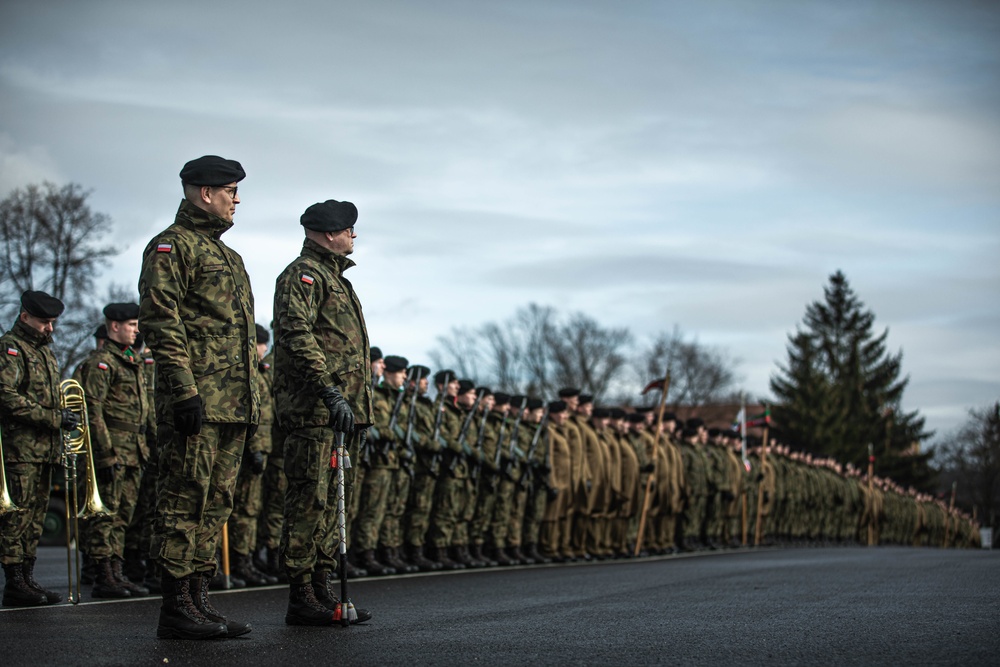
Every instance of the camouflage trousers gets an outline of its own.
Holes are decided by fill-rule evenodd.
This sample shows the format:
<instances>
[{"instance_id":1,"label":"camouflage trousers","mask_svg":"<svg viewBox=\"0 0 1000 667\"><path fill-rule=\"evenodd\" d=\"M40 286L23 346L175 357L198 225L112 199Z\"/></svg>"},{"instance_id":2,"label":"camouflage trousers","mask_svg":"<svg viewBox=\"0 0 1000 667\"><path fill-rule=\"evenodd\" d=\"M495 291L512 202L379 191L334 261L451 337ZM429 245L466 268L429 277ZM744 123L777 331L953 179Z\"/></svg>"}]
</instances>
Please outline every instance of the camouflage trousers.
<instances>
[{"instance_id":1,"label":"camouflage trousers","mask_svg":"<svg viewBox=\"0 0 1000 667\"><path fill-rule=\"evenodd\" d=\"M423 547L428 534L437 478L428 473L417 472L411 483L410 498L404 520L405 540L407 545L418 547Z\"/></svg>"},{"instance_id":2,"label":"camouflage trousers","mask_svg":"<svg viewBox=\"0 0 1000 667\"><path fill-rule=\"evenodd\" d=\"M4 461L7 489L13 504L24 511L7 513L0 516L0 562L4 565L18 564L36 556L38 543L43 531L44 521L49 499L53 465L46 463L36 463Z\"/></svg>"},{"instance_id":3,"label":"camouflage trousers","mask_svg":"<svg viewBox=\"0 0 1000 667\"><path fill-rule=\"evenodd\" d=\"M138 501L130 522L125 533L125 549L137 551L144 556L149 552L152 536L156 505L158 468L155 455L153 459L147 463L142 470Z\"/></svg>"},{"instance_id":4,"label":"camouflage trousers","mask_svg":"<svg viewBox=\"0 0 1000 667\"><path fill-rule=\"evenodd\" d=\"M525 494L524 506L520 513L520 523L519 530L523 539L519 542L510 541L513 546L517 546L522 543L526 545L540 544L541 540L540 536L541 526L548 502L548 491L546 483L534 477L527 491L521 492Z\"/></svg>"},{"instance_id":5,"label":"camouflage trousers","mask_svg":"<svg viewBox=\"0 0 1000 667\"><path fill-rule=\"evenodd\" d=\"M262 480L262 507L258 520L256 547L275 551L279 548L284 518L284 499L287 488L287 478L284 471L284 457L276 457L272 455L269 459Z\"/></svg>"},{"instance_id":6,"label":"camouflage trousers","mask_svg":"<svg viewBox=\"0 0 1000 667\"><path fill-rule=\"evenodd\" d=\"M238 554L246 556L252 552L256 544L256 536L258 521L262 504L262 475L255 474L248 465L242 465L239 472L234 493L234 507L228 523L229 543L230 549Z\"/></svg>"},{"instance_id":7,"label":"camouflage trousers","mask_svg":"<svg viewBox=\"0 0 1000 667\"><path fill-rule=\"evenodd\" d=\"M403 545L402 521L405 514L409 498L411 482L411 474L402 466L398 469L394 470L389 490L385 513L379 533L379 542L383 547L398 548Z\"/></svg>"},{"instance_id":8,"label":"camouflage trousers","mask_svg":"<svg viewBox=\"0 0 1000 667\"><path fill-rule=\"evenodd\" d=\"M395 469L374 467L366 471L360 495L361 499L354 535L353 547L360 551L373 550L378 546L379 534L385 515Z\"/></svg>"},{"instance_id":9,"label":"camouflage trousers","mask_svg":"<svg viewBox=\"0 0 1000 667\"><path fill-rule=\"evenodd\" d=\"M126 530L131 521L138 502L142 475L139 467L126 466L114 471L110 484L97 481L98 492L104 505L110 510L110 514L91 517L81 524L81 549L92 559L99 560L115 557L123 558Z\"/></svg>"},{"instance_id":10,"label":"camouflage trousers","mask_svg":"<svg viewBox=\"0 0 1000 667\"><path fill-rule=\"evenodd\" d=\"M175 578L183 578L193 574L214 574L217 568L216 553L223 527L229 519L233 503L233 492L242 458L246 434L246 424L203 423L200 433L186 438L175 434L172 423L159 423L157 440L160 446L157 489L158 494L154 530L149 554L157 560L166 573Z\"/></svg>"},{"instance_id":11,"label":"camouflage trousers","mask_svg":"<svg viewBox=\"0 0 1000 667\"><path fill-rule=\"evenodd\" d=\"M429 540L432 545L439 548L445 548L457 544L464 544L464 542L458 542L456 533L463 520L467 493L466 489L468 480L463 478L455 478L443 471L437 482L430 528L429 533Z\"/></svg>"},{"instance_id":12,"label":"camouflage trousers","mask_svg":"<svg viewBox=\"0 0 1000 667\"><path fill-rule=\"evenodd\" d=\"M486 544L490 526L497 498L498 480L495 474L489 471L483 470L480 474L474 513L469 526L469 535L470 543L476 545L482 545Z\"/></svg>"},{"instance_id":13,"label":"camouflage trousers","mask_svg":"<svg viewBox=\"0 0 1000 667\"><path fill-rule=\"evenodd\" d=\"M284 467L287 480L284 508L284 521L280 547L285 563L286 572L293 583L307 583L314 568L335 570L338 562L339 532L337 522L338 497L337 469L331 467L331 455L334 451L334 431L325 427L307 427L292 431L284 441ZM345 494L349 505L356 468L345 469ZM352 463L356 460L358 442L355 434L348 446Z\"/></svg>"},{"instance_id":14,"label":"camouflage trousers","mask_svg":"<svg viewBox=\"0 0 1000 667\"><path fill-rule=\"evenodd\" d=\"M494 495L494 505L489 529L492 537L491 543L498 548L506 548L508 544L508 538L515 500L516 484L505 476L497 474L497 489Z\"/></svg>"}]
</instances>

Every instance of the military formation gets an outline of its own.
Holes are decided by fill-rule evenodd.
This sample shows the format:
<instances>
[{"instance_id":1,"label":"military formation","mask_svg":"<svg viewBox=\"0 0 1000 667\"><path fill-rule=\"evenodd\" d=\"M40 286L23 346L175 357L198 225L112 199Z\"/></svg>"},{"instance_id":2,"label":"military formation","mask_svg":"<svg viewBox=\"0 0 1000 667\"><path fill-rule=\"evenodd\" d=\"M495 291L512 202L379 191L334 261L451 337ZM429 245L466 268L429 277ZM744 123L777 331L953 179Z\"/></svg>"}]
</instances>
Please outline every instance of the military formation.
<instances>
[{"instance_id":1,"label":"military formation","mask_svg":"<svg viewBox=\"0 0 1000 667\"><path fill-rule=\"evenodd\" d=\"M32 572L53 476L67 435L89 426L95 482L104 508L83 522L78 536L94 598L162 596L157 637L191 639L240 636L252 625L228 618L214 606L208 592L224 582L234 586L288 585L289 599L284 619L288 625L322 626L370 620L372 613L341 601L334 592L342 561L348 577L635 557L760 544L889 544L972 547L978 538L976 522L936 500L826 459L814 459L771 442L746 444L732 428L717 428L652 407L600 406L579 388L567 387L550 397L514 395L482 386L447 369L435 370L370 346L360 299L344 272L351 268L358 211L350 202L328 200L309 207L299 218L305 237L301 252L277 277L271 328L256 323L250 281L240 257L220 239L232 225L244 168L235 161L209 155L187 163L180 173L184 196L173 224L152 239L143 252L138 304L108 304L94 350L72 374L86 396L86 415L64 407L60 371L48 346L64 304L41 291L24 292L19 316L0 346L0 403L5 479L0 556L6 578L3 605L30 606L61 602L60 594L40 588ZM341 560L340 519L346 520L346 559Z\"/></svg>"}]
</instances>

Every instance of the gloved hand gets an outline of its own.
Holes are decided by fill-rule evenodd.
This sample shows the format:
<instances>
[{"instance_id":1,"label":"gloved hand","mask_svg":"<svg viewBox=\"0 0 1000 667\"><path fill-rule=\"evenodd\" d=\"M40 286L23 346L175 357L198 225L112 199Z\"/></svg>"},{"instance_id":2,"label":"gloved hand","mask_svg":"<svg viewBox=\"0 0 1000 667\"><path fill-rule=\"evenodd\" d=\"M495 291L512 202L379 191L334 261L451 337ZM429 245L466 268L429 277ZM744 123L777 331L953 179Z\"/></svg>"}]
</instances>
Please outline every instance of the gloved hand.
<instances>
[{"instance_id":1,"label":"gloved hand","mask_svg":"<svg viewBox=\"0 0 1000 667\"><path fill-rule=\"evenodd\" d=\"M266 456L262 451L251 452L248 458L251 472L255 475L262 475L266 467Z\"/></svg>"},{"instance_id":2,"label":"gloved hand","mask_svg":"<svg viewBox=\"0 0 1000 667\"><path fill-rule=\"evenodd\" d=\"M364 429L359 432L358 437L359 446L358 447L359 451L363 450L367 446L369 429L374 427L370 427Z\"/></svg>"},{"instance_id":3,"label":"gloved hand","mask_svg":"<svg viewBox=\"0 0 1000 667\"><path fill-rule=\"evenodd\" d=\"M115 475L115 466L109 466L101 468L95 468L95 476L97 480L101 485L106 486L113 484Z\"/></svg>"},{"instance_id":4,"label":"gloved hand","mask_svg":"<svg viewBox=\"0 0 1000 667\"><path fill-rule=\"evenodd\" d=\"M248 442L253 439L254 436L258 430L258 424L248 424L245 441Z\"/></svg>"},{"instance_id":5,"label":"gloved hand","mask_svg":"<svg viewBox=\"0 0 1000 667\"><path fill-rule=\"evenodd\" d=\"M80 418L78 414L68 409L62 409L61 416L61 422L60 426L63 431L71 431L77 427L80 422Z\"/></svg>"},{"instance_id":6,"label":"gloved hand","mask_svg":"<svg viewBox=\"0 0 1000 667\"><path fill-rule=\"evenodd\" d=\"M330 412L330 418L329 425L336 431L341 432L346 434L352 432L354 425L354 416L346 400L342 395L338 387L332 385L323 389L318 393L327 408Z\"/></svg>"},{"instance_id":7,"label":"gloved hand","mask_svg":"<svg viewBox=\"0 0 1000 667\"><path fill-rule=\"evenodd\" d=\"M174 412L174 426L176 431L181 435L185 437L199 434L202 426L203 410L203 403L200 395L196 395L178 402L174 404L173 408Z\"/></svg>"}]
</instances>

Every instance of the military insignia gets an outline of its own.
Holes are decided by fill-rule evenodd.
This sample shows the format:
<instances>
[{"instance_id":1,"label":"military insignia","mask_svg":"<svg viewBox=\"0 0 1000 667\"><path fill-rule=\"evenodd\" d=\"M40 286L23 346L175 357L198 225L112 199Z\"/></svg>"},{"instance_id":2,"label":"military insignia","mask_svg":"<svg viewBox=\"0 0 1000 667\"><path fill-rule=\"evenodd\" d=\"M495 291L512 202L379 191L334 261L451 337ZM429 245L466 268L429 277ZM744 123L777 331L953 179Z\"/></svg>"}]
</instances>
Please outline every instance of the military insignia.
<instances>
[{"instance_id":1,"label":"military insignia","mask_svg":"<svg viewBox=\"0 0 1000 667\"><path fill-rule=\"evenodd\" d=\"M16 349L12 348L8 348L7 350L7 354L11 356L18 356L20 352Z\"/></svg>"},{"instance_id":2,"label":"military insignia","mask_svg":"<svg viewBox=\"0 0 1000 667\"><path fill-rule=\"evenodd\" d=\"M301 281L306 284L311 285L313 284L315 279L311 276L307 274L301 274Z\"/></svg>"},{"instance_id":3,"label":"military insignia","mask_svg":"<svg viewBox=\"0 0 1000 667\"><path fill-rule=\"evenodd\" d=\"M263 366L265 370L269 370L271 367L271 365L267 363L264 363Z\"/></svg>"},{"instance_id":4,"label":"military insignia","mask_svg":"<svg viewBox=\"0 0 1000 667\"><path fill-rule=\"evenodd\" d=\"M172 244L166 243L161 243L157 245L156 252L169 253L172 251Z\"/></svg>"},{"instance_id":5,"label":"military insignia","mask_svg":"<svg viewBox=\"0 0 1000 667\"><path fill-rule=\"evenodd\" d=\"M98 366L99 369L104 370L108 370L108 364L107 364L103 362L99 362L97 366Z\"/></svg>"},{"instance_id":6,"label":"military insignia","mask_svg":"<svg viewBox=\"0 0 1000 667\"><path fill-rule=\"evenodd\" d=\"M151 365L155 363L154 359L152 358L146 358L145 357L144 362L147 365Z\"/></svg>"}]
</instances>

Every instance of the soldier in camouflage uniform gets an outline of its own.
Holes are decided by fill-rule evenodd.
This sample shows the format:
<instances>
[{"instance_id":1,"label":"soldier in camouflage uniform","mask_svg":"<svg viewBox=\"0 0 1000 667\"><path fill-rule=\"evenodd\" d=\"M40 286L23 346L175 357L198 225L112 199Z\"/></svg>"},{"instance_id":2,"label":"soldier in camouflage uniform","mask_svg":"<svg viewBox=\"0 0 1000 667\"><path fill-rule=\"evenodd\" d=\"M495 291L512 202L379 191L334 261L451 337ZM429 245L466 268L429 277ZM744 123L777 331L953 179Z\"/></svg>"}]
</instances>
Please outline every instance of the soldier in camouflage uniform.
<instances>
[{"instance_id":1,"label":"soldier in camouflage uniform","mask_svg":"<svg viewBox=\"0 0 1000 667\"><path fill-rule=\"evenodd\" d=\"M526 402L527 411L513 453L521 471L516 507L520 508L515 518L519 529L511 532L509 556L525 564L540 563L546 564L553 561L541 552L541 527L550 499L550 475L551 471L548 435L548 421L543 400L530 396Z\"/></svg>"},{"instance_id":2,"label":"soldier in camouflage uniform","mask_svg":"<svg viewBox=\"0 0 1000 667\"><path fill-rule=\"evenodd\" d=\"M468 567L486 567L489 562L473 557L469 549L470 539L470 523L475 510L476 500L476 486L474 477L475 453L473 448L478 438L479 426L476 411L483 396L471 379L459 380L459 387L455 402L461 421L461 425L454 443L449 449L453 454L447 466L457 471L462 467L465 472L458 472L460 483L456 484L458 491L457 515L453 530L451 542L454 558Z\"/></svg>"},{"instance_id":3,"label":"soldier in camouflage uniform","mask_svg":"<svg viewBox=\"0 0 1000 667\"><path fill-rule=\"evenodd\" d=\"M353 252L357 209L352 203L330 200L310 206L300 218L306 236L301 253L277 278L274 301L274 391L276 419L287 435L284 441L284 459L287 487L281 549L290 586L286 624L328 626L335 624L333 611L339 603L329 590L338 560L337 501L337 474L335 454L335 433L348 434L349 461L357 461L367 428L373 421L369 342L361 305L351 283L342 274L355 263L347 256ZM345 484L353 480L353 468L344 460ZM358 609L359 621L371 618L370 613Z\"/></svg>"},{"instance_id":4,"label":"soldier in camouflage uniform","mask_svg":"<svg viewBox=\"0 0 1000 667\"><path fill-rule=\"evenodd\" d=\"M427 397L431 371L427 366L415 365L408 369L408 377L412 377L409 390L416 393L416 401L413 405L413 412L407 417L412 423L411 444L415 451L414 474L410 487L410 497L402 520L407 560L422 571L439 570L444 566L427 558L423 551L429 526L435 488L440 470L440 444L432 439L435 419L435 403Z\"/></svg>"},{"instance_id":5,"label":"soldier in camouflage uniform","mask_svg":"<svg viewBox=\"0 0 1000 667\"><path fill-rule=\"evenodd\" d=\"M98 598L121 598L148 594L148 590L130 581L123 573L125 534L139 499L142 470L149 458L146 436L147 431L155 427L155 416L150 414L143 363L132 348L138 329L139 306L131 302L106 305L104 311L109 340L97 353L89 356L80 366L77 372L86 397L92 447L98 491L105 505L112 513L88 519L83 548L95 566L95 582L92 595Z\"/></svg>"},{"instance_id":6,"label":"soldier in camouflage uniform","mask_svg":"<svg viewBox=\"0 0 1000 667\"><path fill-rule=\"evenodd\" d=\"M493 413L496 397L490 389L481 386L477 391L481 396L477 417L479 427L473 449L471 470L475 487L475 503L469 525L469 541L471 554L474 559L485 562L490 566L498 566L500 562L490 557L486 552L485 548L489 526L495 508L497 485L497 470L496 457L501 417Z\"/></svg>"},{"instance_id":7,"label":"soldier in camouflage uniform","mask_svg":"<svg viewBox=\"0 0 1000 667\"><path fill-rule=\"evenodd\" d=\"M258 430L247 443L234 494L234 509L229 521L229 547L233 562L232 575L241 579L249 586L271 585L279 582L276 577L259 570L253 562L251 555L256 545L258 520L262 510L262 477L268 465L272 446L271 433L274 412L271 388L272 378L268 368L263 362L270 338L268 330L260 324L256 324L256 349L258 360L258 388L260 396L260 418Z\"/></svg>"},{"instance_id":8,"label":"soldier in camouflage uniform","mask_svg":"<svg viewBox=\"0 0 1000 667\"><path fill-rule=\"evenodd\" d=\"M139 282L141 327L152 350L158 371L155 395L160 453L157 509L151 553L163 570L161 614L157 634L161 637L190 639L240 635L250 631L250 625L226 620L208 599L208 583L217 569L216 550L232 508L232 495L246 440L255 431L259 416L253 294L242 258L220 239L233 224L233 215L239 201L237 184L246 174L238 162L208 155L186 164L180 174L185 193L173 224L155 236L145 248Z\"/></svg>"},{"instance_id":9,"label":"soldier in camouflage uniform","mask_svg":"<svg viewBox=\"0 0 1000 667\"><path fill-rule=\"evenodd\" d=\"M12 328L0 338L0 430L3 442L3 463L6 474L5 484L13 504L24 511L0 514L0 558L6 578L2 606L35 606L61 602L61 595L42 589L33 578L33 569L48 503L53 466L59 461L62 444L60 429L70 431L80 423L76 414L60 408L60 373L54 356L49 347L55 322L64 309L63 302L43 292L27 291L22 294L19 316Z\"/></svg>"},{"instance_id":10,"label":"soldier in camouflage uniform","mask_svg":"<svg viewBox=\"0 0 1000 667\"><path fill-rule=\"evenodd\" d=\"M287 488L287 480L284 470L284 459L283 452L285 435L279 426L273 412L273 347L261 361L261 370L269 380L269 387L272 409L270 431L271 449L262 478L262 508L258 518L256 551L263 555L257 565L258 569L275 578L281 583L288 583L280 557L280 540L284 518L284 499Z\"/></svg>"}]
</instances>

